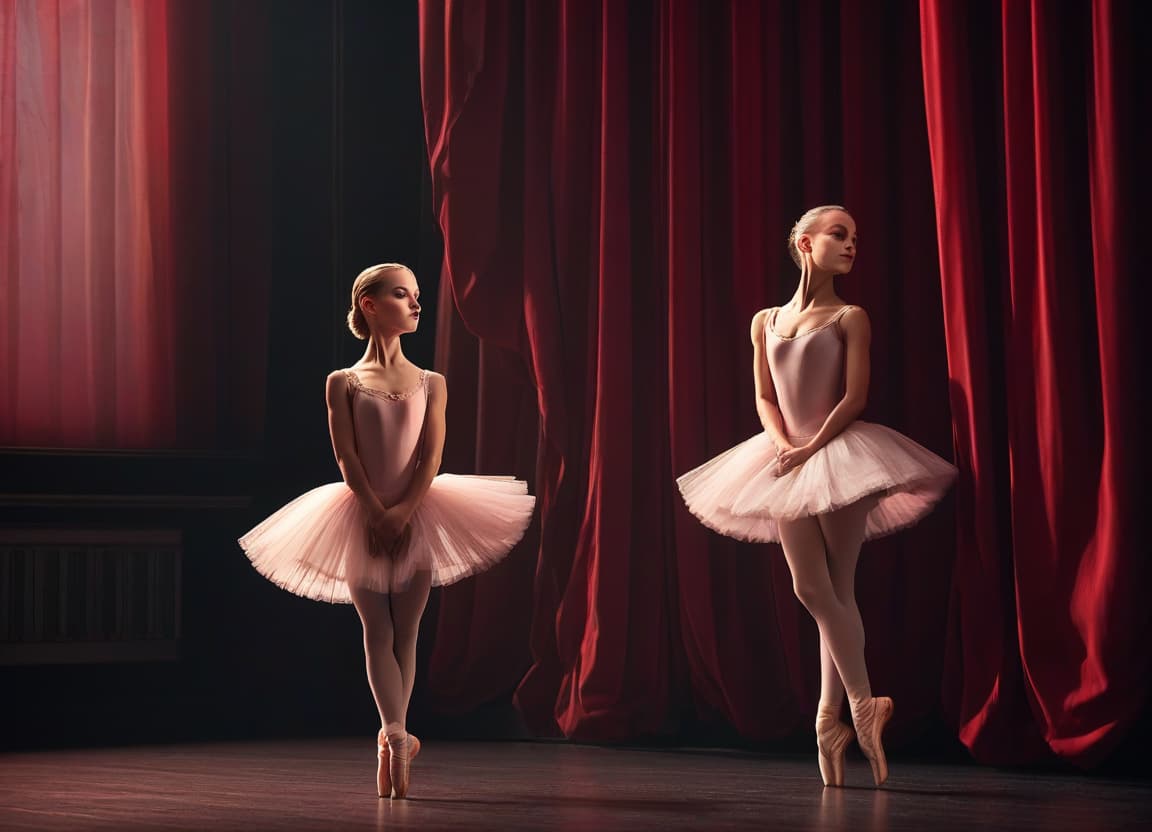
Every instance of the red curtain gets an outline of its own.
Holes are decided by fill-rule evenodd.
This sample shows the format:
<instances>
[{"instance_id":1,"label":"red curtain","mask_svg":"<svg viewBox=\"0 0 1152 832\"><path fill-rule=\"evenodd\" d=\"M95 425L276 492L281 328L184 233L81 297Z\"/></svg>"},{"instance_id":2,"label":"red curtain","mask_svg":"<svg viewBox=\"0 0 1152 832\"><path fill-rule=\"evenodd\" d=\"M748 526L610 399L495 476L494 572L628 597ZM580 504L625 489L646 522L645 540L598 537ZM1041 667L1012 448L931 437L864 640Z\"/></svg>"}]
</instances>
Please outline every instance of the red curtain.
<instances>
[{"instance_id":1,"label":"red curtain","mask_svg":"<svg viewBox=\"0 0 1152 832\"><path fill-rule=\"evenodd\" d=\"M1083 764L1092 764L1113 748L1145 707L1149 680L1147 573L1135 530L1140 490L1136 467L1146 450L1134 386L1138 376L1137 289L1141 205L1135 184L1147 170L1136 134L1138 99L1135 4L1102 0L1091 3L1012 2L967 4L922 0L922 47L957 451L963 471L947 689L949 707L963 741L979 759L1007 763L1051 751Z\"/></svg>"},{"instance_id":2,"label":"red curtain","mask_svg":"<svg viewBox=\"0 0 1152 832\"><path fill-rule=\"evenodd\" d=\"M433 709L448 712L468 711L480 703L506 698L532 663L526 636L532 625L531 599L539 536L538 516L519 545L494 569L441 590L436 645L428 664L428 682L421 701ZM453 429L446 438L442 470L460 473L512 474L533 483L538 426L536 396L515 352L477 339L464 329L453 304L451 283L441 280L437 327L436 366L452 378L447 417Z\"/></svg>"},{"instance_id":3,"label":"red curtain","mask_svg":"<svg viewBox=\"0 0 1152 832\"><path fill-rule=\"evenodd\" d=\"M808 729L817 695L816 631L792 596L786 568L776 547L744 545L706 532L680 505L672 478L756 431L747 326L755 310L787 300L797 278L782 245L792 218L814 203L844 202L859 220L862 257L841 293L870 310L875 336L869 418L894 426L961 465L957 493L917 528L866 546L857 581L874 687L900 701L894 745L947 712L964 744L982 761L1011 763L1051 753L1090 765L1116 746L1147 697L1148 658L1136 653L1148 631L1145 569L1133 534L1137 464L1144 448L1133 391L1135 352L1138 148L1128 102L1136 95L1133 5L921 1L843 4L665 1L619 3L422 0L423 93L436 205L446 244L445 282L459 312L444 309L442 360L454 389L500 378L500 394L471 397L453 413L450 433L476 431L464 444L493 469L514 467L525 452L509 433L537 429L536 487L542 515L534 587L527 586L524 562L444 596L431 681L444 707L468 708L516 686L516 703L534 731L602 741L673 732L687 718L729 724L752 740ZM540 421L524 418L525 396L534 396ZM512 660L471 661L498 651ZM525 656L523 621L532 622Z\"/></svg>"},{"instance_id":4,"label":"red curtain","mask_svg":"<svg viewBox=\"0 0 1152 832\"><path fill-rule=\"evenodd\" d=\"M0 295L5 336L0 341L0 384L5 404L0 410L0 442L7 444L144 445L170 442L175 409L171 373L160 370L172 363L168 193L167 68L165 48L166 4L123 0L106 3L5 1L0 9L0 78L0 158Z\"/></svg>"},{"instance_id":5,"label":"red curtain","mask_svg":"<svg viewBox=\"0 0 1152 832\"><path fill-rule=\"evenodd\" d=\"M237 162L259 135L243 117L230 119L213 98L213 6L164 0L0 0L0 445L107 448L227 447L250 444L263 428L262 392L253 379L262 375L264 358L263 274L250 223L235 241L227 226L231 212L249 209L251 171ZM235 141L222 142L223 131L235 125ZM233 157L224 160L214 148L224 146ZM235 10L233 24L253 15ZM244 279L229 281L233 269Z\"/></svg>"},{"instance_id":6,"label":"red curtain","mask_svg":"<svg viewBox=\"0 0 1152 832\"><path fill-rule=\"evenodd\" d=\"M873 315L875 380L870 415L949 455L948 393L915 3L848 4L842 9L741 2L472 3L426 0L421 9L423 89L435 201L446 244L445 279L460 317L445 304L440 333L452 346L439 356L453 390L464 389L467 402L451 412L451 430L490 470L514 468L526 454L508 434L537 428L535 483L542 516L533 587L525 580L527 558L444 595L432 659L431 692L440 705L463 710L515 687L517 705L534 731L590 739L617 739L673 732L685 718L732 724L746 737L767 740L811 724L818 691L817 632L793 597L780 552L711 535L687 515L675 493L673 477L756 431L747 328L756 309L788 299L797 278L783 246L792 219L811 204L841 200L854 208L868 253L843 291ZM952 555L951 509L946 506L916 530L870 546L859 579L875 685L900 699L903 731L913 730L937 711ZM539 421L523 417L525 396L535 404ZM497 378L499 394L475 396ZM475 336L480 352L460 346Z\"/></svg>"}]
</instances>

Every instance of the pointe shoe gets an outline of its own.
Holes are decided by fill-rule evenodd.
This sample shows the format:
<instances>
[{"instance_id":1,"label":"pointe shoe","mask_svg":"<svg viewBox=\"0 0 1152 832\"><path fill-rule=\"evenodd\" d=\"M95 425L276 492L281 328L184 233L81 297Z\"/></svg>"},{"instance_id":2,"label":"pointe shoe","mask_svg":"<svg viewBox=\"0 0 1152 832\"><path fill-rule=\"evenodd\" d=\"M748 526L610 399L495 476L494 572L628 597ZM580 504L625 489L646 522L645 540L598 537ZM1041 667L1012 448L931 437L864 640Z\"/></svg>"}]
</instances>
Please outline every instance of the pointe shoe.
<instances>
[{"instance_id":1,"label":"pointe shoe","mask_svg":"<svg viewBox=\"0 0 1152 832\"><path fill-rule=\"evenodd\" d=\"M377 779L378 797L382 798L391 796L392 784L390 773L390 755L385 732L382 728L378 734L378 758Z\"/></svg>"},{"instance_id":2,"label":"pointe shoe","mask_svg":"<svg viewBox=\"0 0 1152 832\"><path fill-rule=\"evenodd\" d=\"M880 785L886 781L888 774L886 757L881 738L884 729L891 718L894 710L893 700L888 697L874 697L863 701L858 705L853 704L852 713L860 749L871 765L875 784Z\"/></svg>"},{"instance_id":3,"label":"pointe shoe","mask_svg":"<svg viewBox=\"0 0 1152 832\"><path fill-rule=\"evenodd\" d=\"M818 763L821 775L825 786L839 787L844 785L844 759L846 747L856 735L853 729L838 719L817 722Z\"/></svg>"},{"instance_id":4,"label":"pointe shoe","mask_svg":"<svg viewBox=\"0 0 1152 832\"><path fill-rule=\"evenodd\" d=\"M392 796L392 781L390 771L390 753L385 732L382 728L378 735L378 769L377 774L378 796L382 798ZM421 744L418 738L412 734L408 734L409 756L409 762L415 759L421 749Z\"/></svg>"},{"instance_id":5,"label":"pointe shoe","mask_svg":"<svg viewBox=\"0 0 1152 832\"><path fill-rule=\"evenodd\" d=\"M389 773L392 787L390 794L391 799L406 799L410 778L410 765L413 744L412 739L408 734L403 739L397 742L388 741L389 755Z\"/></svg>"}]
</instances>

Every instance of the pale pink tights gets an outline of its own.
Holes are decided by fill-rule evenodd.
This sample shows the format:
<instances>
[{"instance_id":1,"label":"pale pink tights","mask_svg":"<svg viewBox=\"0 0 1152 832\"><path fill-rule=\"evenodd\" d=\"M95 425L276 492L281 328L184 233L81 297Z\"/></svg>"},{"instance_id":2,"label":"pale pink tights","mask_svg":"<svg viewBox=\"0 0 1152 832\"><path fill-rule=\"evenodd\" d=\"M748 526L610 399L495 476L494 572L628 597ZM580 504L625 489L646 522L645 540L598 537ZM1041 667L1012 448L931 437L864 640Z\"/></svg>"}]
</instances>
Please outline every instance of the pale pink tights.
<instances>
[{"instance_id":1,"label":"pale pink tights","mask_svg":"<svg viewBox=\"0 0 1152 832\"><path fill-rule=\"evenodd\" d=\"M429 597L431 577L428 571L418 573L403 591L383 594L356 587L350 587L351 596L362 623L368 680L380 715L381 725L389 735L406 732L406 717L414 683L416 667L416 649L420 620Z\"/></svg>"},{"instance_id":2,"label":"pale pink tights","mask_svg":"<svg viewBox=\"0 0 1152 832\"><path fill-rule=\"evenodd\" d=\"M850 702L860 702L872 696L864 654L865 638L861 616L855 600L854 582L857 562L864 535L867 514L875 504L874 500L866 499L834 512L779 523L781 542L792 575L795 594L816 620L821 639L821 689L819 713L829 717L840 714L846 691Z\"/></svg>"}]
</instances>

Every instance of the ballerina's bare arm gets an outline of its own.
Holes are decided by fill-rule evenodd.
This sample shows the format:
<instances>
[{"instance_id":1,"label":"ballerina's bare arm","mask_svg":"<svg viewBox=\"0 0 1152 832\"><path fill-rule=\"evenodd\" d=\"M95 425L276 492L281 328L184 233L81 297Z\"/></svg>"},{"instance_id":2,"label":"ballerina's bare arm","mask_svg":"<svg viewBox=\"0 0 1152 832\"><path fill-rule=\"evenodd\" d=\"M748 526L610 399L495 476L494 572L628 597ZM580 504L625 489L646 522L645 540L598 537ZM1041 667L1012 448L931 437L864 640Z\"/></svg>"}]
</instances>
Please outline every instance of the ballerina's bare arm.
<instances>
[{"instance_id":1,"label":"ballerina's bare arm","mask_svg":"<svg viewBox=\"0 0 1152 832\"><path fill-rule=\"evenodd\" d=\"M428 391L428 407L425 418L424 432L421 459L402 498L392 509L401 512L405 519L410 518L427 492L440 468L446 429L446 383L444 377L437 373L429 372L427 377Z\"/></svg>"},{"instance_id":2,"label":"ballerina's bare arm","mask_svg":"<svg viewBox=\"0 0 1152 832\"><path fill-rule=\"evenodd\" d=\"M841 316L839 324L845 334L846 350L845 381L845 394L829 414L817 434L801 448L797 448L780 461L786 466L801 463L851 424L863 410L866 404L869 382L870 323L866 312L861 307L852 307Z\"/></svg>"},{"instance_id":3,"label":"ballerina's bare arm","mask_svg":"<svg viewBox=\"0 0 1152 832\"><path fill-rule=\"evenodd\" d=\"M756 407L762 425L779 452L793 448L787 438L765 349L765 332L769 310L761 310L752 318L751 335L754 351L753 366L755 386Z\"/></svg>"},{"instance_id":4,"label":"ballerina's bare arm","mask_svg":"<svg viewBox=\"0 0 1152 832\"><path fill-rule=\"evenodd\" d=\"M327 378L326 395L330 433L334 453L345 482L354 493L366 513L371 517L385 508L373 490L357 452L354 434L347 379L343 371L333 371Z\"/></svg>"}]
</instances>

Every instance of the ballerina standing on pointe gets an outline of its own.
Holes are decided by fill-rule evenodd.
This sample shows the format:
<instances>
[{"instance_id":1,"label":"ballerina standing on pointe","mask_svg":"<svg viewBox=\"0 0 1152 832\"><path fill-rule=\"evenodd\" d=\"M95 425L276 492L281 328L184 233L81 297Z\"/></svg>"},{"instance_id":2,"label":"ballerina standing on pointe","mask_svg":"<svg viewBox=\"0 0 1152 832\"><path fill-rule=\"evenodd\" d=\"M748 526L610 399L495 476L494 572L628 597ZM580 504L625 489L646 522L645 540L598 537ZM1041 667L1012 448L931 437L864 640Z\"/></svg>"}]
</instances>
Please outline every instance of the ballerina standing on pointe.
<instances>
[{"instance_id":1,"label":"ballerina standing on pointe","mask_svg":"<svg viewBox=\"0 0 1152 832\"><path fill-rule=\"evenodd\" d=\"M524 534L535 506L524 482L508 477L438 475L445 435L446 384L443 376L414 366L403 355L399 336L416 330L420 316L419 287L411 269L390 262L365 269L354 281L348 324L354 335L369 342L362 359L351 368L332 372L326 381L330 436L344 481L320 486L291 501L239 539L241 545L259 573L294 594L331 603L353 603L362 622L368 679L379 711L377 785L379 797L405 798L409 785L409 766L421 743L406 730L406 717L414 681L418 627L432 585L447 584L487 568L503 558Z\"/></svg>"},{"instance_id":2,"label":"ballerina standing on pointe","mask_svg":"<svg viewBox=\"0 0 1152 832\"><path fill-rule=\"evenodd\" d=\"M827 787L844 784L844 751L855 732L839 718L846 692L859 746L870 763L876 785L883 784L889 772L880 736L895 707L889 697L873 697L865 661L863 624L855 599L855 570L862 542L910 526L927 514L955 480L955 467L900 433L880 425L857 420L865 405L869 381L870 323L862 307L844 304L835 291L833 277L850 272L856 255L856 224L841 206L820 206L805 213L793 228L787 245L802 274L796 293L787 305L759 311L752 319L756 403L763 431L676 480L689 510L709 528L744 541L780 542L792 576L795 594L815 619L820 633L821 694L816 720L819 769Z\"/></svg>"}]
</instances>

